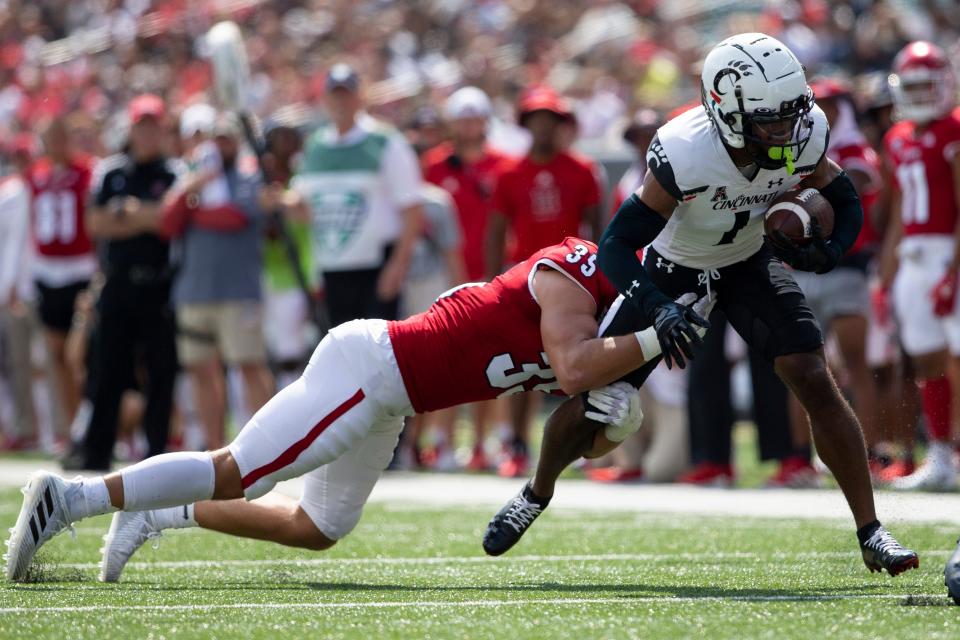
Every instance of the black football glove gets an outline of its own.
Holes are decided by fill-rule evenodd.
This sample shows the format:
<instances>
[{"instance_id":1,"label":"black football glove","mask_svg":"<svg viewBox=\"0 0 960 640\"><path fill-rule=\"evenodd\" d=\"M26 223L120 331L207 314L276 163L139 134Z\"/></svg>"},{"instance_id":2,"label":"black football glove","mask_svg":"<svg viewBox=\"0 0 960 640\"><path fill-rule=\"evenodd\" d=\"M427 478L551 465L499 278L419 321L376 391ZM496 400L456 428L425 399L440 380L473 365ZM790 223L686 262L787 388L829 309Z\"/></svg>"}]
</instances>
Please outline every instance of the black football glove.
<instances>
[{"instance_id":1,"label":"black football glove","mask_svg":"<svg viewBox=\"0 0 960 640\"><path fill-rule=\"evenodd\" d=\"M665 362L670 369L675 362L682 370L686 365L686 360L694 358L693 347L702 345L702 340L693 325L698 325L704 328L709 328L709 322L690 307L684 305L674 301L667 300L656 307L653 314L653 323Z\"/></svg>"},{"instance_id":2,"label":"black football glove","mask_svg":"<svg viewBox=\"0 0 960 640\"><path fill-rule=\"evenodd\" d=\"M795 269L801 271L814 272L818 274L826 273L835 268L843 254L842 249L833 241L823 238L822 229L817 219L813 218L811 222L811 242L805 246L801 246L779 230L774 231L770 238L774 254L781 260Z\"/></svg>"}]
</instances>

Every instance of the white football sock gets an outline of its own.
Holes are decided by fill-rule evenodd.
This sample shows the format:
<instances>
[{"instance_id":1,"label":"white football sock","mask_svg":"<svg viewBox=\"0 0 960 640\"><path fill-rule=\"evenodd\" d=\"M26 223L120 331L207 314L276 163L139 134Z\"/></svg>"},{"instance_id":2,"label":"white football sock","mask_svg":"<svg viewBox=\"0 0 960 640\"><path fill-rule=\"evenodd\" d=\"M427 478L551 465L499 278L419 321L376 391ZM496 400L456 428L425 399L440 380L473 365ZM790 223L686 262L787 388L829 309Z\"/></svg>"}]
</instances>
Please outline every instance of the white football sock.
<instances>
[{"instance_id":1,"label":"white football sock","mask_svg":"<svg viewBox=\"0 0 960 640\"><path fill-rule=\"evenodd\" d=\"M215 484L215 471L210 453L178 452L159 455L142 461L126 469L121 472L124 491L124 511L139 511L178 506L212 498Z\"/></svg>"},{"instance_id":2,"label":"white football sock","mask_svg":"<svg viewBox=\"0 0 960 640\"><path fill-rule=\"evenodd\" d=\"M75 521L85 518L113 512L117 509L111 505L109 493L102 476L94 478L82 478L69 482L64 494L70 521Z\"/></svg>"},{"instance_id":3,"label":"white football sock","mask_svg":"<svg viewBox=\"0 0 960 640\"><path fill-rule=\"evenodd\" d=\"M194 516L194 504L186 505L155 510L151 514L155 524L160 529L167 529L188 528L198 526Z\"/></svg>"}]
</instances>

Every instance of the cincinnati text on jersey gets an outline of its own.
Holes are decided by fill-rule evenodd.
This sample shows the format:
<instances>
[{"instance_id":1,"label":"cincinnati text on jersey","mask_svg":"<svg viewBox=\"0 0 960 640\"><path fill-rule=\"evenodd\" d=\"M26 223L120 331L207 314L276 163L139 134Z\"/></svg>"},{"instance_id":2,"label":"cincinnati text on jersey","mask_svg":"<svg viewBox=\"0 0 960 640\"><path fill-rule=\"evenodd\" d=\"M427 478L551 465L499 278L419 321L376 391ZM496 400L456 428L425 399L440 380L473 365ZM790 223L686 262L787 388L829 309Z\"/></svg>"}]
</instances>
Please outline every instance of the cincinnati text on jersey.
<instances>
[{"instance_id":1,"label":"cincinnati text on jersey","mask_svg":"<svg viewBox=\"0 0 960 640\"><path fill-rule=\"evenodd\" d=\"M762 194L747 195L743 194L739 195L732 200L727 199L724 187L718 187L712 199L712 209L717 211L728 210L737 210L745 208L751 208L755 206L772 202L780 191L773 191L768 193Z\"/></svg>"}]
</instances>

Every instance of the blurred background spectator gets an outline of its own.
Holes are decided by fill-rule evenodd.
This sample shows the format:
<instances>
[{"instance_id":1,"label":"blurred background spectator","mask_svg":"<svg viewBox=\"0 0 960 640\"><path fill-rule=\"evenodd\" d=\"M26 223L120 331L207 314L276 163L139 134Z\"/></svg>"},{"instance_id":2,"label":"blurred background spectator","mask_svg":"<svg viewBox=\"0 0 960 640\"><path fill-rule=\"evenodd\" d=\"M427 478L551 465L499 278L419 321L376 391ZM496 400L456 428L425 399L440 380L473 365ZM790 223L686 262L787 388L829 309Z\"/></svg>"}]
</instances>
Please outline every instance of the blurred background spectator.
<instances>
[{"instance_id":1,"label":"blurred background spectator","mask_svg":"<svg viewBox=\"0 0 960 640\"><path fill-rule=\"evenodd\" d=\"M326 107L333 122L312 135L307 141L301 166L291 185L302 197L311 216L315 259L322 274L331 324L335 326L347 321L362 318L397 319L400 295L423 220L420 167L412 148L399 131L373 118L363 111L360 77L350 66L340 63L331 68L325 79Z\"/></svg>"},{"instance_id":2,"label":"blurred background spectator","mask_svg":"<svg viewBox=\"0 0 960 640\"><path fill-rule=\"evenodd\" d=\"M275 390L268 367L264 335L261 278L262 268L261 238L264 218L261 203L262 182L255 159L243 150L240 121L231 115L219 115L213 130L213 138L196 145L188 159L190 167L178 183L164 213L164 231L181 244L181 255L173 292L179 333L177 350L182 365L189 371L198 413L204 425L208 449L220 448L224 443L226 423L226 391L224 365L237 367L242 378L244 400L251 415L269 399Z\"/></svg>"},{"instance_id":3,"label":"blurred background spectator","mask_svg":"<svg viewBox=\"0 0 960 640\"><path fill-rule=\"evenodd\" d=\"M270 215L267 220L264 245L264 328L268 353L275 369L278 388L283 388L297 378L310 355L315 339L316 327L311 327L311 306L315 304L315 283L309 221L278 215ZM268 183L286 188L295 173L294 162L302 150L304 130L307 124L303 110L295 104L275 111L265 123L263 169Z\"/></svg>"},{"instance_id":4,"label":"blurred background spectator","mask_svg":"<svg viewBox=\"0 0 960 640\"><path fill-rule=\"evenodd\" d=\"M36 309L44 332L50 375L56 392L55 437L59 444L66 446L68 425L80 406L81 388L68 369L65 349L66 337L71 325L76 296L87 287L97 268L93 245L87 233L85 215L94 159L76 151L68 132L65 114L58 114L41 123L43 155L27 169L26 178L30 193L32 232L34 255L31 265L36 289Z\"/></svg>"},{"instance_id":5,"label":"blurred background spectator","mask_svg":"<svg viewBox=\"0 0 960 640\"><path fill-rule=\"evenodd\" d=\"M102 245L102 270L106 278L99 295L95 317L92 308L78 314L74 323L81 338L91 341L86 386L91 409L79 461L68 461L66 465L86 469L109 469L125 390L142 388L146 397L143 425L148 444L147 456L165 452L170 425L177 363L173 311L170 305L170 290L173 272L166 240L160 237L162 199L177 176L161 145L166 109L160 97L146 93L133 99L128 108L130 127L126 151L101 161L92 185L91 208L86 221L91 236Z\"/></svg>"},{"instance_id":6,"label":"blurred background spectator","mask_svg":"<svg viewBox=\"0 0 960 640\"><path fill-rule=\"evenodd\" d=\"M30 303L34 298L29 266L31 231L30 193L24 175L35 149L30 134L20 134L3 151L11 172L0 181L0 277L0 367L8 384L6 396L11 411L0 417L0 422L6 420L9 424L2 436L2 447L11 450L30 449L38 445L32 386L34 369L31 354L32 339L35 329Z\"/></svg>"}]
</instances>

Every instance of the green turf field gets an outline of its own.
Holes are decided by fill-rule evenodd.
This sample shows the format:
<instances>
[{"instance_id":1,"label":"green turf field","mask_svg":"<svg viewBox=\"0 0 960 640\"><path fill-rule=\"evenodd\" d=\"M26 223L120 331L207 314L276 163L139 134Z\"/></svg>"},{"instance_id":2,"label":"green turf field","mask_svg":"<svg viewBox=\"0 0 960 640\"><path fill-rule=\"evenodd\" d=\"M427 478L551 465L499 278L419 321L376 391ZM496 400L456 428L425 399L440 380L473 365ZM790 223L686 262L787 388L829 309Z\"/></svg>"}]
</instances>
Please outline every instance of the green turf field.
<instances>
[{"instance_id":1,"label":"green turf field","mask_svg":"<svg viewBox=\"0 0 960 640\"><path fill-rule=\"evenodd\" d=\"M378 638L833 638L957 638L960 612L944 595L941 569L958 533L950 526L898 526L894 532L923 552L921 569L895 579L867 572L855 552L852 532L847 523L591 514L549 510L508 557L484 558L478 542L488 511L371 506L356 531L330 552L314 554L197 531L167 533L157 550L144 546L119 585L103 585L96 581L98 550L109 520L104 517L81 523L75 542L65 533L44 548L37 583L0 587L0 637L7 638ZM12 523L19 505L19 492L6 490L0 493L0 522Z\"/></svg>"}]
</instances>

